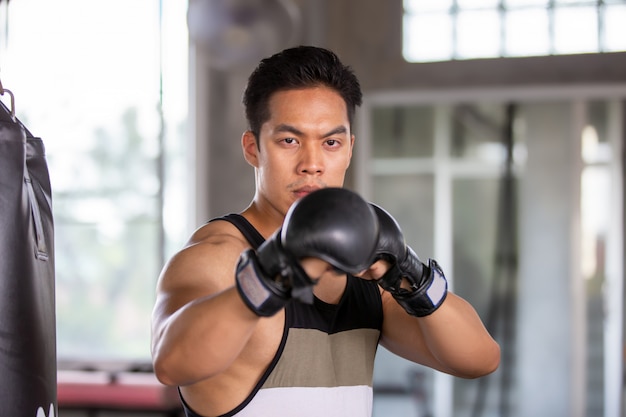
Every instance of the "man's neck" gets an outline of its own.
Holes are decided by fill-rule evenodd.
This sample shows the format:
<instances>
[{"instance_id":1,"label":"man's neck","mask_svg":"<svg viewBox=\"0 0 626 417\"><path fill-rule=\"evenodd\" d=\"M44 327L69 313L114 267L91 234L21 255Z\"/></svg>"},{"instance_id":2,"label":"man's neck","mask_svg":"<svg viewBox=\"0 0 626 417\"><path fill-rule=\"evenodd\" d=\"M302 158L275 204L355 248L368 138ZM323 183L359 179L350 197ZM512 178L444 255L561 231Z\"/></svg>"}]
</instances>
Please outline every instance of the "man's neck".
<instances>
[{"instance_id":1,"label":"man's neck","mask_svg":"<svg viewBox=\"0 0 626 417\"><path fill-rule=\"evenodd\" d=\"M284 219L283 215L274 210L270 209L263 210L254 200L241 214L251 223L264 238L268 238L277 230L281 227Z\"/></svg>"}]
</instances>

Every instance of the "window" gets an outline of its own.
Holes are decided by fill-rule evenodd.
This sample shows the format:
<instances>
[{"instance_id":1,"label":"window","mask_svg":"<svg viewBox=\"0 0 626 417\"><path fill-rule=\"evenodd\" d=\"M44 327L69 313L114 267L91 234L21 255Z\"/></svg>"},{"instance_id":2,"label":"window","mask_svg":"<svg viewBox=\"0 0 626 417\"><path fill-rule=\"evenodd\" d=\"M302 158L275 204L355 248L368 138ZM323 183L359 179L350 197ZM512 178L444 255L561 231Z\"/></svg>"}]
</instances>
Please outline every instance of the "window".
<instances>
[{"instance_id":1,"label":"window","mask_svg":"<svg viewBox=\"0 0 626 417\"><path fill-rule=\"evenodd\" d=\"M551 406L551 416L575 409L594 416L616 414L624 400L621 388L623 310L622 145L624 134L626 85L599 88L546 87L529 94L527 90L517 89L431 94L420 91L387 91L368 95L359 125L361 144L356 150L361 174L356 188L366 197L388 209L402 227L406 240L423 260L433 256L442 265L453 291L470 301L503 349L500 368L492 375L474 380L456 379L397 357L382 348L378 350L374 375L374 416L395 415L541 415ZM536 374L553 383L536 384ZM514 398L534 398L531 402L517 402Z\"/></svg>"},{"instance_id":2,"label":"window","mask_svg":"<svg viewBox=\"0 0 626 417\"><path fill-rule=\"evenodd\" d=\"M512 57L626 51L626 29L623 24L626 19L626 0L478 0L404 0L404 24L403 55L408 62L425 62L483 58Z\"/></svg>"},{"instance_id":3,"label":"window","mask_svg":"<svg viewBox=\"0 0 626 417\"><path fill-rule=\"evenodd\" d=\"M2 46L2 84L14 93L17 116L35 136L43 137L52 186L55 227L57 350L60 362L72 360L149 360L150 315L154 302L155 284L164 259L170 255L171 248L179 247L186 232L183 222L185 198L184 130L187 104L186 69L186 3L172 0L99 1L63 0L22 0L6 6L6 41Z\"/></svg>"}]
</instances>

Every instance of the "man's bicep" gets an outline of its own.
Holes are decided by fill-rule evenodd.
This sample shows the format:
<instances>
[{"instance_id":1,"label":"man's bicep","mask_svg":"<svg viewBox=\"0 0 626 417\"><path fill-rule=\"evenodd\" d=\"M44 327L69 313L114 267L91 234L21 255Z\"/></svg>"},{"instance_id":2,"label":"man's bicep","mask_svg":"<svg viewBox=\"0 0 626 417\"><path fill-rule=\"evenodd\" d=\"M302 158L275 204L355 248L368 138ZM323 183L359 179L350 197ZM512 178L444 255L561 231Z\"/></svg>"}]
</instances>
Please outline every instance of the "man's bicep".
<instances>
[{"instance_id":1,"label":"man's bicep","mask_svg":"<svg viewBox=\"0 0 626 417\"><path fill-rule=\"evenodd\" d=\"M153 312L153 331L157 332L171 316L184 307L198 300L210 297L223 291L234 285L234 272L240 253L246 247L235 239L228 242L202 242L187 247L172 257L164 267L157 284L155 305Z\"/></svg>"},{"instance_id":2,"label":"man's bicep","mask_svg":"<svg viewBox=\"0 0 626 417\"><path fill-rule=\"evenodd\" d=\"M161 301L173 305L175 310L186 303L198 298L202 298L222 291L234 285L234 274L236 265L244 246L235 242L228 244L207 242L193 245L184 249L170 259L163 269L157 287L157 302Z\"/></svg>"}]
</instances>

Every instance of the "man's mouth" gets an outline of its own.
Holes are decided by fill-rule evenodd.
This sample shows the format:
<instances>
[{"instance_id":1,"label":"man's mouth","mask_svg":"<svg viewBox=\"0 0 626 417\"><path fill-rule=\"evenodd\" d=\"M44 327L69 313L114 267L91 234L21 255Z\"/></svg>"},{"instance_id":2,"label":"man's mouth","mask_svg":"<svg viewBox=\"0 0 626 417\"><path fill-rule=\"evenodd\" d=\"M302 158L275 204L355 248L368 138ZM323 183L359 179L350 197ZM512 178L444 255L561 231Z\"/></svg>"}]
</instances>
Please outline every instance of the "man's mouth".
<instances>
[{"instance_id":1,"label":"man's mouth","mask_svg":"<svg viewBox=\"0 0 626 417\"><path fill-rule=\"evenodd\" d=\"M292 192L299 198L303 197L321 188L323 188L319 186L305 186L297 188Z\"/></svg>"}]
</instances>

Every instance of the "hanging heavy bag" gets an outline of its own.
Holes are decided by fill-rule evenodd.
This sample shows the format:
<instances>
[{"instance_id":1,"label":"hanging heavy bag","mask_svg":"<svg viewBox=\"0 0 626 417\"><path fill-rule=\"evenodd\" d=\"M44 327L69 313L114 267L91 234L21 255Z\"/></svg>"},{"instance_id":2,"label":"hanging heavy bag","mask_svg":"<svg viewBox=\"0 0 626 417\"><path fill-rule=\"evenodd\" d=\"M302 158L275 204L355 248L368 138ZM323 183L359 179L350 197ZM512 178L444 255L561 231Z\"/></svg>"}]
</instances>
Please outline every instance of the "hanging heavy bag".
<instances>
[{"instance_id":1,"label":"hanging heavy bag","mask_svg":"<svg viewBox=\"0 0 626 417\"><path fill-rule=\"evenodd\" d=\"M57 416L55 297L55 283L53 239L53 224L50 181L42 140L33 136L0 101L0 415L16 417L52 417Z\"/></svg>"}]
</instances>

